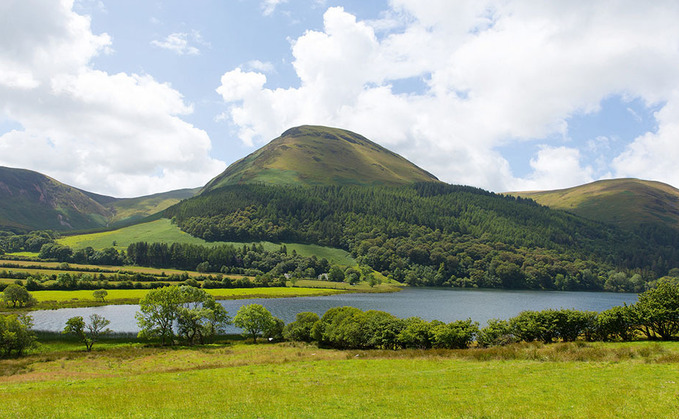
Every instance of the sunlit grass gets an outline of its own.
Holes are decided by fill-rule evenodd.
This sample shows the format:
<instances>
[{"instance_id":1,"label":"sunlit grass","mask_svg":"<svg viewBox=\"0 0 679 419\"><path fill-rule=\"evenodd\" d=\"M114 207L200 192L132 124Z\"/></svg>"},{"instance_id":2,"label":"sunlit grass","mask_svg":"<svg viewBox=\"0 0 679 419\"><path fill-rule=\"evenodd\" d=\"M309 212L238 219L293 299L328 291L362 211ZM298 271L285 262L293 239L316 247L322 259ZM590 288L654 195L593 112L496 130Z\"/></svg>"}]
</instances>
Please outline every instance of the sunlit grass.
<instances>
[{"instance_id":1,"label":"sunlit grass","mask_svg":"<svg viewBox=\"0 0 679 419\"><path fill-rule=\"evenodd\" d=\"M109 289L104 302L95 298L92 290L52 290L32 291L31 295L39 302L33 309L50 309L66 307L78 307L107 304L136 304L150 291L146 289ZM216 289L205 289L218 300L260 298L300 297L328 295L344 292L339 290L293 287L255 287L253 288Z\"/></svg>"},{"instance_id":2,"label":"sunlit grass","mask_svg":"<svg viewBox=\"0 0 679 419\"><path fill-rule=\"evenodd\" d=\"M196 348L167 349L117 341L87 353L75 342L54 342L55 350L44 349L23 359L1 361L0 392L4 395L0 410L1 417L86 417L103 416L130 417L493 417L672 417L679 410L677 364L661 362L653 352L638 358L613 358L619 346L642 352L646 344L604 344L596 346L613 361L527 359L535 348L517 345L516 351L525 353L524 359L491 358L480 362L467 354L484 350L448 351L349 351L327 350L300 344L253 345L235 342ZM677 354L677 344L652 345L656 353ZM574 344L565 348L574 351L585 348ZM554 344L554 353L568 352Z\"/></svg>"},{"instance_id":3,"label":"sunlit grass","mask_svg":"<svg viewBox=\"0 0 679 419\"><path fill-rule=\"evenodd\" d=\"M142 241L149 243L157 242L170 244L174 242L207 246L212 246L228 244L238 247L245 245L250 246L255 243L260 244L268 251L278 251L283 244L287 246L288 253L293 251L302 256L309 257L314 255L318 258L325 258L336 264L350 266L356 265L355 260L345 250L308 244L259 242L207 242L199 238L194 237L182 231L168 219L160 219L155 221L139 224L111 231L68 236L58 239L58 243L77 249L91 247L97 250L110 247L114 247L119 250L127 249L129 244Z\"/></svg>"}]
</instances>

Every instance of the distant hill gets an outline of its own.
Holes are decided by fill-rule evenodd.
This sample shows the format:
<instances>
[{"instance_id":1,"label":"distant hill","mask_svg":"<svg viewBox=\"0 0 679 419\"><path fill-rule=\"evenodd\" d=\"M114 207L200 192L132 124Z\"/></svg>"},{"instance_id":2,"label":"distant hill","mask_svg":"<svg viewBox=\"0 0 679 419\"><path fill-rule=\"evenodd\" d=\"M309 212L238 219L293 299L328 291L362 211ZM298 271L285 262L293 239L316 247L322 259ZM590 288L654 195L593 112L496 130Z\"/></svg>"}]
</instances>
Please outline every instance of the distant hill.
<instances>
[{"instance_id":1,"label":"distant hill","mask_svg":"<svg viewBox=\"0 0 679 419\"><path fill-rule=\"evenodd\" d=\"M428 181L437 181L436 177L413 164L399 155L388 150L360 135L346 130L317 126L301 126L288 130L265 146L231 165L221 174L212 180L203 189L203 193L226 185L259 183L285 185L397 185Z\"/></svg>"},{"instance_id":2,"label":"distant hill","mask_svg":"<svg viewBox=\"0 0 679 419\"><path fill-rule=\"evenodd\" d=\"M97 229L112 226L129 224L159 212L197 193L199 189L188 189L135 198L126 198L122 199L86 192L62 183L52 178L30 170L0 167L0 230L26 231L33 230L80 230Z\"/></svg>"},{"instance_id":3,"label":"distant hill","mask_svg":"<svg viewBox=\"0 0 679 419\"><path fill-rule=\"evenodd\" d=\"M109 221L111 226L130 225L142 220L151 215L159 213L182 200L187 199L197 194L201 188L194 188L192 189L183 189L133 198L114 199L106 205L103 201L99 201L113 210L113 215Z\"/></svg>"},{"instance_id":4,"label":"distant hill","mask_svg":"<svg viewBox=\"0 0 679 419\"><path fill-rule=\"evenodd\" d=\"M28 170L0 167L0 228L20 230L47 229L59 230L96 228L105 225L108 219L114 215L112 210L94 200L82 191L59 182L47 176Z\"/></svg>"},{"instance_id":5,"label":"distant hill","mask_svg":"<svg viewBox=\"0 0 679 419\"><path fill-rule=\"evenodd\" d=\"M566 210L574 214L590 219L616 225L623 228L632 229L644 225L660 225L679 230L679 190L669 185L659 182L634 179L614 179L599 181L571 188L551 191L514 192L510 195L530 198L543 205L556 209Z\"/></svg>"}]
</instances>

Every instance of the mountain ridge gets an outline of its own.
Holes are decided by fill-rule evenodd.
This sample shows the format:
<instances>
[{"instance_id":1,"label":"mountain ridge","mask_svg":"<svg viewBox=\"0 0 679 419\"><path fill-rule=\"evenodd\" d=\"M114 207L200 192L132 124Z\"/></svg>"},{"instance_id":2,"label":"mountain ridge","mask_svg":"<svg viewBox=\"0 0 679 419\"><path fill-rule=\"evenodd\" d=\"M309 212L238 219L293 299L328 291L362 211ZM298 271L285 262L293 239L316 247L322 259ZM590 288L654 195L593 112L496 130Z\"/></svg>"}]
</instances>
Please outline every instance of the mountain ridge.
<instances>
[{"instance_id":1,"label":"mountain ridge","mask_svg":"<svg viewBox=\"0 0 679 419\"><path fill-rule=\"evenodd\" d=\"M679 190L670 185L661 182L644 180L632 178L601 180L569 188L547 191L510 192L509 195L533 199L538 203L554 209L565 210L582 217L619 226L628 229L644 225L663 225L679 231Z\"/></svg>"},{"instance_id":2,"label":"mountain ridge","mask_svg":"<svg viewBox=\"0 0 679 419\"><path fill-rule=\"evenodd\" d=\"M198 188L179 190L133 198L116 198L85 191L71 186L36 171L0 166L0 229L16 231L43 230L75 231L105 228L128 224L160 212L183 199L189 198L198 192Z\"/></svg>"}]
</instances>

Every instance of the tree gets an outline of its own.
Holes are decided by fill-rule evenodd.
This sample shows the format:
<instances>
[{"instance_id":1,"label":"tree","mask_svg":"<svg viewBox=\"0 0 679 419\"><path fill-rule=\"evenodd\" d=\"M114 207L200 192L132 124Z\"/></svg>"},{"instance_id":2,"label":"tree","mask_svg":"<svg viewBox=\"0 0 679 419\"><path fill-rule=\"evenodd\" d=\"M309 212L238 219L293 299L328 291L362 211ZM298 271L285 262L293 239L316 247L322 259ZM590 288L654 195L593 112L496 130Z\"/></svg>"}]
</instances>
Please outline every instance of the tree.
<instances>
[{"instance_id":1,"label":"tree","mask_svg":"<svg viewBox=\"0 0 679 419\"><path fill-rule=\"evenodd\" d=\"M679 285L672 281L659 280L656 288L647 291L639 295L638 302L632 306L641 330L648 338L652 339L659 338L663 340L669 340L671 337L679 332Z\"/></svg>"},{"instance_id":2,"label":"tree","mask_svg":"<svg viewBox=\"0 0 679 419\"><path fill-rule=\"evenodd\" d=\"M35 335L31 329L33 325L31 317L26 315L11 315L7 316L0 316L0 349L5 357L10 357L14 351L17 356L21 356L25 350L34 346L36 339Z\"/></svg>"},{"instance_id":3,"label":"tree","mask_svg":"<svg viewBox=\"0 0 679 419\"><path fill-rule=\"evenodd\" d=\"M254 343L257 343L257 336L261 333L265 333L276 327L276 322L275 318L266 308L259 304L250 304L241 307L233 319L233 324L237 327L243 329L243 335L252 337Z\"/></svg>"},{"instance_id":4,"label":"tree","mask_svg":"<svg viewBox=\"0 0 679 419\"><path fill-rule=\"evenodd\" d=\"M328 276L328 280L334 282L340 282L344 281L345 277L344 271L338 266L337 267L336 265L331 267Z\"/></svg>"},{"instance_id":5,"label":"tree","mask_svg":"<svg viewBox=\"0 0 679 419\"><path fill-rule=\"evenodd\" d=\"M34 305L37 302L23 286L15 284L9 284L4 290L3 295L3 299L6 304L12 303L13 308L26 306L27 307Z\"/></svg>"},{"instance_id":6,"label":"tree","mask_svg":"<svg viewBox=\"0 0 679 419\"><path fill-rule=\"evenodd\" d=\"M101 336L110 333L110 329L106 328L111 322L104 317L97 314L92 314L89 318L90 322L86 324L82 316L73 317L67 320L66 325L62 333L67 334L72 334L82 340L85 345L88 352L92 349L94 343L98 341Z\"/></svg>"},{"instance_id":7,"label":"tree","mask_svg":"<svg viewBox=\"0 0 679 419\"><path fill-rule=\"evenodd\" d=\"M178 309L177 318L177 333L187 344L191 345L196 343L203 344L209 339L219 333L223 332L226 325L230 323L230 318L227 312L221 304L217 303L213 296L201 289L189 286L180 286L181 296L181 303Z\"/></svg>"},{"instance_id":8,"label":"tree","mask_svg":"<svg viewBox=\"0 0 679 419\"><path fill-rule=\"evenodd\" d=\"M95 290L93 293L93 297L98 300L101 300L101 302L104 302L106 297L108 294L108 293L105 289L101 289L99 290Z\"/></svg>"},{"instance_id":9,"label":"tree","mask_svg":"<svg viewBox=\"0 0 679 419\"><path fill-rule=\"evenodd\" d=\"M173 325L178 315L179 307L181 303L181 292L178 286L174 285L172 286L155 289L148 292L140 301L140 311L134 315L140 328L139 337L146 338L161 338L161 345L173 344L174 336Z\"/></svg>"},{"instance_id":10,"label":"tree","mask_svg":"<svg viewBox=\"0 0 679 419\"><path fill-rule=\"evenodd\" d=\"M222 332L230 320L227 312L214 298L204 290L190 286L174 286L167 287L151 290L140 302L140 311L135 314L140 329L139 336L149 338L160 338L162 345L175 344L175 337L180 337L188 344L203 343L216 334Z\"/></svg>"}]
</instances>

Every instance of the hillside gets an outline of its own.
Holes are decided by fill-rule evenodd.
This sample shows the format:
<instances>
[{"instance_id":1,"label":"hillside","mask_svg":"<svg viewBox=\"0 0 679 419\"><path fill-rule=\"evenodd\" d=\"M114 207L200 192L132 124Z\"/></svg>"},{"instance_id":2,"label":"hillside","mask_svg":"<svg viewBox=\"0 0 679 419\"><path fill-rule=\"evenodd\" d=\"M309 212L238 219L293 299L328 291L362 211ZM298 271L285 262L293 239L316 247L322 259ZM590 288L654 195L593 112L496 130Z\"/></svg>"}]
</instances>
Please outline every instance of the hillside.
<instances>
[{"instance_id":1,"label":"hillside","mask_svg":"<svg viewBox=\"0 0 679 419\"><path fill-rule=\"evenodd\" d=\"M396 185L427 181L437 181L436 177L414 165L402 157L386 149L358 134L345 130L316 126L301 126L288 130L265 146L231 165L221 174L212 180L203 189L203 193L226 185L256 183L296 185Z\"/></svg>"},{"instance_id":2,"label":"hillside","mask_svg":"<svg viewBox=\"0 0 679 419\"><path fill-rule=\"evenodd\" d=\"M103 226L113 214L112 210L97 202L78 189L71 187L39 173L27 170L0 167L0 229L26 230L39 229L65 230L70 229L85 229Z\"/></svg>"},{"instance_id":3,"label":"hillside","mask_svg":"<svg viewBox=\"0 0 679 419\"><path fill-rule=\"evenodd\" d=\"M330 128L304 126L286 131L283 135L230 167L206 186L199 195L169 208L163 213L189 234L210 241L262 241L307 243L341 248L351 252L357 261L399 281L414 285L503 288L643 290L644 283L666 274L669 269L679 265L679 235L667 234L665 229L624 229L561 211L556 211L522 198L496 194L472 187L447 185L393 153L354 133ZM647 194L656 213L672 214L673 195L658 191ZM618 206L629 206L639 198L624 199L626 192L616 200ZM640 214L649 209L638 208Z\"/></svg>"},{"instance_id":4,"label":"hillside","mask_svg":"<svg viewBox=\"0 0 679 419\"><path fill-rule=\"evenodd\" d=\"M679 190L669 185L658 182L635 179L614 179L599 181L571 188L551 191L519 192L514 192L510 195L530 198L543 205L556 209L566 210L574 214L590 219L616 225L623 228L631 229L643 225L658 225L679 230Z\"/></svg>"},{"instance_id":5,"label":"hillside","mask_svg":"<svg viewBox=\"0 0 679 419\"><path fill-rule=\"evenodd\" d=\"M33 230L57 230L62 231L95 229L130 224L161 211L197 193L199 189L186 189L134 198L117 198L91 193L69 186L42 174L29 170L0 167L0 230L26 231Z\"/></svg>"},{"instance_id":6,"label":"hillside","mask_svg":"<svg viewBox=\"0 0 679 419\"><path fill-rule=\"evenodd\" d=\"M113 215L109 221L112 226L127 225L136 223L151 215L156 214L181 201L196 195L200 190L200 188L184 189L133 198L115 199L107 206L113 210Z\"/></svg>"}]
</instances>

